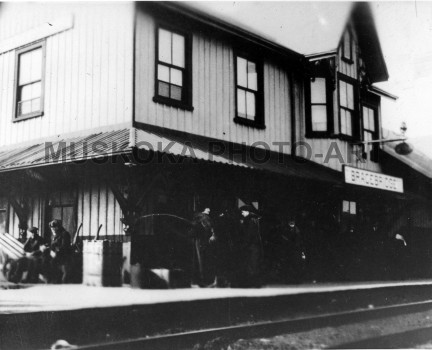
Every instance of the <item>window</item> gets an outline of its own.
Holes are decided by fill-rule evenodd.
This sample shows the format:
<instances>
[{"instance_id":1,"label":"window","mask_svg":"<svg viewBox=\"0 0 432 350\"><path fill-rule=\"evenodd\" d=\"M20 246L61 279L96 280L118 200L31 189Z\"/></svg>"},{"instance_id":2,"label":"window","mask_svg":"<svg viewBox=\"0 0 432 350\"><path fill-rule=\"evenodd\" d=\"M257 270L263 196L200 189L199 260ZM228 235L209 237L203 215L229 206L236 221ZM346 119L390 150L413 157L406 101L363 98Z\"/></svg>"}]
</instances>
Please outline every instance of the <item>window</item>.
<instances>
[{"instance_id":1,"label":"window","mask_svg":"<svg viewBox=\"0 0 432 350\"><path fill-rule=\"evenodd\" d=\"M363 128L363 140L367 142L378 139L378 130L376 120L376 113L374 109L367 106L363 106L362 110ZM378 161L378 144L370 144L364 143L364 158L368 158L372 161Z\"/></svg>"},{"instance_id":2,"label":"window","mask_svg":"<svg viewBox=\"0 0 432 350\"><path fill-rule=\"evenodd\" d=\"M344 35L343 37L342 44L342 58L346 61L353 63L353 53L352 36L349 30L347 30Z\"/></svg>"},{"instance_id":3,"label":"window","mask_svg":"<svg viewBox=\"0 0 432 350\"><path fill-rule=\"evenodd\" d=\"M306 113L306 125L307 137L329 137L333 127L332 110L332 88L328 85L329 81L324 77L316 77L306 83L306 95L310 102L307 106Z\"/></svg>"},{"instance_id":4,"label":"window","mask_svg":"<svg viewBox=\"0 0 432 350\"><path fill-rule=\"evenodd\" d=\"M43 115L43 98L44 76L44 43L39 43L17 51L16 84L15 109L14 118L15 121Z\"/></svg>"},{"instance_id":5,"label":"window","mask_svg":"<svg viewBox=\"0 0 432 350\"><path fill-rule=\"evenodd\" d=\"M351 138L355 136L356 127L355 122L355 118L356 112L355 107L356 103L355 98L355 92L354 85L346 81L339 79L339 103L340 129L340 133Z\"/></svg>"},{"instance_id":6,"label":"window","mask_svg":"<svg viewBox=\"0 0 432 350\"><path fill-rule=\"evenodd\" d=\"M325 78L317 78L311 82L311 123L312 131L327 131L327 114L326 107L327 102L326 97L326 82Z\"/></svg>"},{"instance_id":7,"label":"window","mask_svg":"<svg viewBox=\"0 0 432 350\"><path fill-rule=\"evenodd\" d=\"M356 215L357 208L356 207L356 202L351 201L343 200L342 205L342 212L346 214Z\"/></svg>"},{"instance_id":8,"label":"window","mask_svg":"<svg viewBox=\"0 0 432 350\"><path fill-rule=\"evenodd\" d=\"M191 102L190 67L188 48L188 39L185 35L163 28L158 28L156 42L156 84L154 101L185 109L192 110Z\"/></svg>"},{"instance_id":9,"label":"window","mask_svg":"<svg viewBox=\"0 0 432 350\"><path fill-rule=\"evenodd\" d=\"M262 76L261 71L261 67L257 62L241 56L236 56L236 99L237 109L235 121L247 125L258 127L264 127L262 107L262 93L261 82Z\"/></svg>"}]
</instances>

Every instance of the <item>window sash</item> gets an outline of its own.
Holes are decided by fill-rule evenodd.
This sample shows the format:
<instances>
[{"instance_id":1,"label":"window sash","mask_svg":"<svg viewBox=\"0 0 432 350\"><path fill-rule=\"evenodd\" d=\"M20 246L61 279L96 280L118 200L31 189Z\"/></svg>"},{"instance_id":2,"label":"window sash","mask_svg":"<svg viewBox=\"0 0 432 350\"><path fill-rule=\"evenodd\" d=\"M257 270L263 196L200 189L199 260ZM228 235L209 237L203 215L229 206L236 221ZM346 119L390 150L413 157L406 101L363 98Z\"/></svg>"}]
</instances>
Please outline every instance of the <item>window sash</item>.
<instances>
[{"instance_id":1,"label":"window sash","mask_svg":"<svg viewBox=\"0 0 432 350\"><path fill-rule=\"evenodd\" d=\"M185 36L170 30L161 27L158 30L157 44L158 44L156 68L156 95L162 98L184 103L186 98L186 93L185 89L186 81L186 38Z\"/></svg>"},{"instance_id":2,"label":"window sash","mask_svg":"<svg viewBox=\"0 0 432 350\"><path fill-rule=\"evenodd\" d=\"M363 141L370 141L378 139L378 129L376 121L376 110L367 106L363 106L362 109L363 133ZM364 157L372 161L377 162L378 160L377 154L379 146L378 144L372 144L364 143L363 147Z\"/></svg>"},{"instance_id":3,"label":"window sash","mask_svg":"<svg viewBox=\"0 0 432 350\"><path fill-rule=\"evenodd\" d=\"M257 113L256 103L257 101L257 93L253 91L239 87L237 89L237 113L239 117L245 118L251 120L255 120Z\"/></svg>"},{"instance_id":4,"label":"window sash","mask_svg":"<svg viewBox=\"0 0 432 350\"><path fill-rule=\"evenodd\" d=\"M319 77L310 82L310 89L311 109L310 107L311 128L312 132L327 132L328 130L327 92L326 78Z\"/></svg>"},{"instance_id":5,"label":"window sash","mask_svg":"<svg viewBox=\"0 0 432 350\"><path fill-rule=\"evenodd\" d=\"M343 40L343 46L342 50L343 54L343 57L347 59L352 59L352 37L350 32L348 31L346 31Z\"/></svg>"},{"instance_id":6,"label":"window sash","mask_svg":"<svg viewBox=\"0 0 432 350\"><path fill-rule=\"evenodd\" d=\"M185 68L185 38L184 36L169 30L163 28L159 28L158 43L158 61L170 65L181 68Z\"/></svg>"},{"instance_id":7,"label":"window sash","mask_svg":"<svg viewBox=\"0 0 432 350\"><path fill-rule=\"evenodd\" d=\"M353 111L350 110L342 107L340 109L340 117L341 133L345 135L352 136L353 136L353 127L352 123L353 119Z\"/></svg>"},{"instance_id":8,"label":"window sash","mask_svg":"<svg viewBox=\"0 0 432 350\"><path fill-rule=\"evenodd\" d=\"M259 117L259 111L258 106L260 102L259 74L261 74L258 69L258 62L251 60L239 55L240 56L236 56L236 87L237 109L237 117L255 122Z\"/></svg>"},{"instance_id":9,"label":"window sash","mask_svg":"<svg viewBox=\"0 0 432 350\"><path fill-rule=\"evenodd\" d=\"M363 129L366 130L371 131L372 133L376 132L375 112L375 110L371 108L364 106L363 107Z\"/></svg>"},{"instance_id":10,"label":"window sash","mask_svg":"<svg viewBox=\"0 0 432 350\"><path fill-rule=\"evenodd\" d=\"M15 118L19 118L34 114L42 111L43 81L43 66L44 62L43 51L43 43L17 53L17 74L16 79L17 83L16 87Z\"/></svg>"},{"instance_id":11,"label":"window sash","mask_svg":"<svg viewBox=\"0 0 432 350\"><path fill-rule=\"evenodd\" d=\"M355 85L339 78L339 97L340 133L347 136L354 137L354 127L355 123L354 118L356 113L355 108Z\"/></svg>"}]
</instances>

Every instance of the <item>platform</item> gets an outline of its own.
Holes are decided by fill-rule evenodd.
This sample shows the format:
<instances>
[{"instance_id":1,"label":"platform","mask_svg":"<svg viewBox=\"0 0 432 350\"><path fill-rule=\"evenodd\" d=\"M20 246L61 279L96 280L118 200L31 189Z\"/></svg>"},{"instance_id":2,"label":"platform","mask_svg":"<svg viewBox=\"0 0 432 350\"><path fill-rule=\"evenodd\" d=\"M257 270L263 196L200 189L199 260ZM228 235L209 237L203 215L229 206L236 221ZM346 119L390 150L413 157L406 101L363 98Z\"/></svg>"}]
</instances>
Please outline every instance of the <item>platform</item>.
<instances>
[{"instance_id":1,"label":"platform","mask_svg":"<svg viewBox=\"0 0 432 350\"><path fill-rule=\"evenodd\" d=\"M210 327L217 327L247 322L303 316L397 302L428 299L432 292L432 281L422 281L371 283L337 283L290 286L272 286L256 289L242 289L220 288L205 289L198 288L159 290L133 289L129 287L93 287L81 285L36 285L25 288L0 290L0 349L33 349L48 348L56 339L66 339L73 344L86 344L94 342L116 340L169 332Z\"/></svg>"},{"instance_id":2,"label":"platform","mask_svg":"<svg viewBox=\"0 0 432 350\"><path fill-rule=\"evenodd\" d=\"M218 299L224 298L263 297L344 291L363 290L399 286L403 285L408 286L432 285L432 281L427 280L419 281L395 282L353 283L337 283L282 286L268 286L256 289L214 288L197 288L156 290L142 289L133 289L128 286L118 287L92 287L79 284L71 285L46 285L22 286L26 288L15 287L8 289L0 290L0 314L23 313L49 311L61 311L94 308L117 307L156 304L188 301Z\"/></svg>"}]
</instances>

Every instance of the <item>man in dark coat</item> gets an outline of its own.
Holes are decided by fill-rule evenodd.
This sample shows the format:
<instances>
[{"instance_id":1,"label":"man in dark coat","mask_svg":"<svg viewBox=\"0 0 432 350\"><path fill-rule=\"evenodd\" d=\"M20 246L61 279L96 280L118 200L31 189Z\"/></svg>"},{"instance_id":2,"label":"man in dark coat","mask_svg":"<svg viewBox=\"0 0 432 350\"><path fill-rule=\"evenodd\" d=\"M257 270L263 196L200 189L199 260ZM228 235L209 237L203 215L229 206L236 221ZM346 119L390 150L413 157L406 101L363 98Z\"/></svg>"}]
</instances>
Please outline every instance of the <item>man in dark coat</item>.
<instances>
[{"instance_id":1,"label":"man in dark coat","mask_svg":"<svg viewBox=\"0 0 432 350\"><path fill-rule=\"evenodd\" d=\"M211 251L212 245L216 240L216 238L213 227L212 221L209 215L210 211L210 207L205 207L203 211L195 214L192 221L192 226L190 232L193 242L193 255L192 278L192 283L197 284L201 287L207 286L215 282L215 277L216 275L214 263L212 259L213 252Z\"/></svg>"},{"instance_id":2,"label":"man in dark coat","mask_svg":"<svg viewBox=\"0 0 432 350\"><path fill-rule=\"evenodd\" d=\"M51 264L51 275L50 281L57 283L67 283L71 271L71 237L69 233L65 230L62 224L61 220L54 220L49 223L52 234L50 249L50 255L52 259Z\"/></svg>"},{"instance_id":3,"label":"man in dark coat","mask_svg":"<svg viewBox=\"0 0 432 350\"><path fill-rule=\"evenodd\" d=\"M216 271L217 287L228 287L235 276L233 274L236 263L235 259L236 253L236 243L233 236L238 232L238 221L234 214L228 209L224 209L219 215L215 223L215 229L217 233L217 239L215 242L215 254L214 258L216 267Z\"/></svg>"},{"instance_id":4,"label":"man in dark coat","mask_svg":"<svg viewBox=\"0 0 432 350\"><path fill-rule=\"evenodd\" d=\"M257 287L261 286L261 268L263 253L261 238L259 230L259 220L256 209L250 205L245 205L240 207L241 215L239 231L239 236L241 247L241 252L240 254L242 258L239 277L237 281L240 287Z\"/></svg>"},{"instance_id":5,"label":"man in dark coat","mask_svg":"<svg viewBox=\"0 0 432 350\"><path fill-rule=\"evenodd\" d=\"M28 229L29 238L27 240L24 245L24 250L26 253L30 253L32 255L38 255L40 252L40 246L44 244L42 237L38 234L38 228L34 227L32 227Z\"/></svg>"},{"instance_id":6,"label":"man in dark coat","mask_svg":"<svg viewBox=\"0 0 432 350\"><path fill-rule=\"evenodd\" d=\"M285 258L282 265L282 268L287 275L286 281L296 283L300 282L303 277L304 272L305 268L306 254L304 245L303 238L294 218L290 218L288 221L288 225L283 227L281 234L282 241L285 248Z\"/></svg>"},{"instance_id":7,"label":"man in dark coat","mask_svg":"<svg viewBox=\"0 0 432 350\"><path fill-rule=\"evenodd\" d=\"M404 280L408 278L409 267L408 264L409 259L408 252L409 252L408 245L406 241L404 236L400 233L396 233L389 243L389 259L388 263L390 267L390 278L393 280Z\"/></svg>"},{"instance_id":8,"label":"man in dark coat","mask_svg":"<svg viewBox=\"0 0 432 350\"><path fill-rule=\"evenodd\" d=\"M26 277L25 282L32 283L37 283L39 279L39 275L42 271L41 272L42 262L42 253L41 248L44 244L44 240L38 233L38 228L32 227L28 229L28 238L24 245L24 250L26 253L26 257L28 260L28 264L27 268L28 272Z\"/></svg>"}]
</instances>

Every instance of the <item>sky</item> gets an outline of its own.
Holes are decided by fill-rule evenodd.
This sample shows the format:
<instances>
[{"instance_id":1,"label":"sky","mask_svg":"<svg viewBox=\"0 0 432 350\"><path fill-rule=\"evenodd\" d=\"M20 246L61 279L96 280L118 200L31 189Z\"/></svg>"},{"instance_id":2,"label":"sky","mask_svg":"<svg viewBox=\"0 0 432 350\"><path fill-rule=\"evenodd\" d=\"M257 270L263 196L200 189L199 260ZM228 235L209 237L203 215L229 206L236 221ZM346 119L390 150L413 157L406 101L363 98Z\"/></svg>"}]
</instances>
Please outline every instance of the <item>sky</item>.
<instances>
[{"instance_id":1,"label":"sky","mask_svg":"<svg viewBox=\"0 0 432 350\"><path fill-rule=\"evenodd\" d=\"M397 101L382 98L382 109L383 127L399 134L400 126L403 121L407 123L407 135L412 141L420 140L419 144L423 148L429 148L432 155L432 1L372 1L371 5L382 49L390 77L388 82L376 84L377 86L399 97ZM274 2L241 2L223 1L201 3L197 6L211 11L213 15L229 19L235 24L249 28L280 43L286 43L286 32L289 28L290 9L296 4L296 9L302 16L311 14L310 20L317 20L325 24L324 28L335 31L339 30L337 18L345 18L350 3L344 2L330 3L305 1L292 3L288 7L286 1ZM306 29L302 28L296 38L307 37ZM309 33L309 35L318 35L321 33ZM333 12L329 15L329 7ZM292 47L297 43L293 42Z\"/></svg>"}]
</instances>

